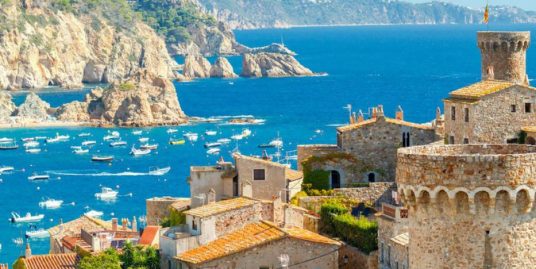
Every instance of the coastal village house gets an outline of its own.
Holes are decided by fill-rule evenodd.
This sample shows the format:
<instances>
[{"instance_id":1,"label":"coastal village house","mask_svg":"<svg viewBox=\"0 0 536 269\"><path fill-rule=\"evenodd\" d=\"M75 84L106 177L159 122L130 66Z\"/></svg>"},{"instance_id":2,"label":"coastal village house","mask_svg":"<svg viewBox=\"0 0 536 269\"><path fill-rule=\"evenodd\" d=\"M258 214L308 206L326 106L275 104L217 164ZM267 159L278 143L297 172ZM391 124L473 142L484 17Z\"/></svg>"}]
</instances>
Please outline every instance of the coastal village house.
<instances>
[{"instance_id":1,"label":"coastal village house","mask_svg":"<svg viewBox=\"0 0 536 269\"><path fill-rule=\"evenodd\" d=\"M29 244L27 243L24 256L20 257L13 265L13 269L76 269L77 265L80 260L80 256L75 253L54 254L40 255L33 255ZM5 267L0 266L1 269ZM4 268L7 269L7 266Z\"/></svg>"}]
</instances>

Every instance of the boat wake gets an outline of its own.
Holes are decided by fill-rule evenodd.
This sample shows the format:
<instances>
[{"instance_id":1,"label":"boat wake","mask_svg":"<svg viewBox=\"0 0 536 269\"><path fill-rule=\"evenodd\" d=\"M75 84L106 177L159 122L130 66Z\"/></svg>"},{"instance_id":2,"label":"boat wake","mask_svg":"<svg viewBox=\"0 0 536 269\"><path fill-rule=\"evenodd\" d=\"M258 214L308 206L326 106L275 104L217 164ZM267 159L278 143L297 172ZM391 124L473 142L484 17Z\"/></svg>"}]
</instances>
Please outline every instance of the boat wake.
<instances>
[{"instance_id":1,"label":"boat wake","mask_svg":"<svg viewBox=\"0 0 536 269\"><path fill-rule=\"evenodd\" d=\"M125 177L148 176L161 176L167 173L167 172L158 173L154 172L130 172L130 171L114 173L106 172L100 172L96 173L93 171L88 171L84 172L84 171L79 172L65 171L47 171L47 173L62 176L76 176L99 177L111 177L115 176L120 177Z\"/></svg>"}]
</instances>

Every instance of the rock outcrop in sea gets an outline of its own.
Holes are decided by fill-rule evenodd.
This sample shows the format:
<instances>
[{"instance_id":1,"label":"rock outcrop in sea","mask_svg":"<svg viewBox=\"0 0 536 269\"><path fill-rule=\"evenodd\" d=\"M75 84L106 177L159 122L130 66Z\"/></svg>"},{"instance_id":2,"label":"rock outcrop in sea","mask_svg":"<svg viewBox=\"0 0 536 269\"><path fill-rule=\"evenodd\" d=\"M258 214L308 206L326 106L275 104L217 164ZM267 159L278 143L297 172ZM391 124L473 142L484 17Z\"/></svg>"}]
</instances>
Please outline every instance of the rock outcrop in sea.
<instances>
[{"instance_id":1,"label":"rock outcrop in sea","mask_svg":"<svg viewBox=\"0 0 536 269\"><path fill-rule=\"evenodd\" d=\"M81 87L83 82L97 83L96 82L110 83L122 80L136 73L141 69L147 70L156 75L169 78L173 77L172 66L174 62L167 52L165 42L148 26L127 14L123 14L113 9L113 4L92 10L85 1L70 3L75 11L86 7L87 12L75 12L68 9L63 10L54 4L54 1L25 1L13 0L0 3L0 61L0 89L40 88L51 85L55 85L65 88Z\"/></svg>"},{"instance_id":2,"label":"rock outcrop in sea","mask_svg":"<svg viewBox=\"0 0 536 269\"><path fill-rule=\"evenodd\" d=\"M311 76L315 74L312 71L302 65L291 55L275 53L266 53L248 54L244 54L243 56L241 77L278 77L301 76Z\"/></svg>"},{"instance_id":3,"label":"rock outcrop in sea","mask_svg":"<svg viewBox=\"0 0 536 269\"><path fill-rule=\"evenodd\" d=\"M222 57L218 57L214 64L212 66L210 72L210 77L217 78L234 78L238 77L234 72L234 70L232 66L226 58Z\"/></svg>"},{"instance_id":4,"label":"rock outcrop in sea","mask_svg":"<svg viewBox=\"0 0 536 269\"><path fill-rule=\"evenodd\" d=\"M58 108L55 115L58 120L67 121L87 121L93 124L104 125L131 126L140 126L173 125L185 123L187 118L180 106L173 83L170 80L151 73L146 70L142 70L137 73L126 80L119 82L115 82L106 89L97 88L93 90L88 94L83 102L74 102L66 104Z\"/></svg>"},{"instance_id":5,"label":"rock outcrop in sea","mask_svg":"<svg viewBox=\"0 0 536 269\"><path fill-rule=\"evenodd\" d=\"M51 110L50 104L44 101L34 92L30 92L26 97L25 101L15 110L14 116L25 121L44 121L49 119Z\"/></svg>"},{"instance_id":6,"label":"rock outcrop in sea","mask_svg":"<svg viewBox=\"0 0 536 269\"><path fill-rule=\"evenodd\" d=\"M12 100L12 96L9 93L0 91L0 121L6 121L15 112L16 108L16 107Z\"/></svg>"},{"instance_id":7,"label":"rock outcrop in sea","mask_svg":"<svg viewBox=\"0 0 536 269\"><path fill-rule=\"evenodd\" d=\"M183 75L187 78L206 78L210 77L211 65L209 61L200 54L191 54L186 56L184 65L183 70Z\"/></svg>"}]
</instances>

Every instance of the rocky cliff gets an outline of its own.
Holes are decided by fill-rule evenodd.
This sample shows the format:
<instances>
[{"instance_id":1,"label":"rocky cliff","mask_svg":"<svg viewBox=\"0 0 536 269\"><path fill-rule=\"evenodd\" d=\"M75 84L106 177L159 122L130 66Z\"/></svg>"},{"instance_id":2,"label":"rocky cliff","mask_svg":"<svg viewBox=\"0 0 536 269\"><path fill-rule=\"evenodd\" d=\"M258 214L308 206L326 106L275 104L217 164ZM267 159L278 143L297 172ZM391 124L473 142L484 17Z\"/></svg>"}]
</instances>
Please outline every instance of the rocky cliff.
<instances>
[{"instance_id":1,"label":"rocky cliff","mask_svg":"<svg viewBox=\"0 0 536 269\"><path fill-rule=\"evenodd\" d=\"M83 82L101 82L110 83L122 80L143 69L162 77L173 77L172 66L174 62L167 53L165 43L152 29L137 19L125 0L64 1L54 0L13 0L0 2L0 76L0 89L39 88L49 85L56 85L66 88L80 87Z\"/></svg>"},{"instance_id":2,"label":"rocky cliff","mask_svg":"<svg viewBox=\"0 0 536 269\"><path fill-rule=\"evenodd\" d=\"M277 77L300 76L310 76L315 74L312 71L300 64L292 55L275 53L258 53L254 54L243 54L242 71L241 76L246 77Z\"/></svg>"},{"instance_id":3,"label":"rocky cliff","mask_svg":"<svg viewBox=\"0 0 536 269\"><path fill-rule=\"evenodd\" d=\"M449 3L434 1L427 3L414 4L402 1L370 0L338 0L322 1L300 0L275 1L271 0L236 0L230 1L208 0L197 0L207 13L224 22L234 29L245 29L283 27L305 25L334 25L357 24L361 25L374 24L478 24L483 18L482 10L477 10ZM536 23L536 12L528 11L513 7L505 6L492 6L490 12L490 21L496 23ZM483 8L486 1L482 1Z\"/></svg>"},{"instance_id":4,"label":"rocky cliff","mask_svg":"<svg viewBox=\"0 0 536 269\"><path fill-rule=\"evenodd\" d=\"M210 77L211 64L207 59L202 56L198 54L192 54L185 57L185 63L183 69L183 75L188 78L206 78Z\"/></svg>"},{"instance_id":5,"label":"rocky cliff","mask_svg":"<svg viewBox=\"0 0 536 269\"><path fill-rule=\"evenodd\" d=\"M50 109L50 104L40 99L38 95L31 91L26 97L25 101L18 107L13 115L21 119L25 119L27 121L44 121L49 119Z\"/></svg>"},{"instance_id":6,"label":"rocky cliff","mask_svg":"<svg viewBox=\"0 0 536 269\"><path fill-rule=\"evenodd\" d=\"M15 104L13 103L11 95L9 93L0 91L0 122L4 122L7 121L10 116L15 112L16 108Z\"/></svg>"},{"instance_id":7,"label":"rocky cliff","mask_svg":"<svg viewBox=\"0 0 536 269\"><path fill-rule=\"evenodd\" d=\"M237 76L234 72L232 65L229 62L226 58L222 57L218 57L218 58L212 66L210 72L210 76L214 78L236 78Z\"/></svg>"}]
</instances>

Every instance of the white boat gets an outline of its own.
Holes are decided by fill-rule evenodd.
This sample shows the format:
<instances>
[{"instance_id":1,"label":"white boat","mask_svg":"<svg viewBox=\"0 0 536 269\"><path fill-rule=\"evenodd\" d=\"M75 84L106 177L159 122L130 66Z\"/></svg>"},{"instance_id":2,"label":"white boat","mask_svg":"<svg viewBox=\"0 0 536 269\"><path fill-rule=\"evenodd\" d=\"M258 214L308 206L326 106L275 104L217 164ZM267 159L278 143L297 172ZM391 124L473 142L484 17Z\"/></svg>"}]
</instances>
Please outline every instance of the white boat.
<instances>
[{"instance_id":1,"label":"white boat","mask_svg":"<svg viewBox=\"0 0 536 269\"><path fill-rule=\"evenodd\" d=\"M87 137L91 136L91 133L81 133L77 136L80 137Z\"/></svg>"},{"instance_id":2,"label":"white boat","mask_svg":"<svg viewBox=\"0 0 536 269\"><path fill-rule=\"evenodd\" d=\"M140 130L136 130L132 131L132 134L135 135L141 135L142 133L142 131Z\"/></svg>"},{"instance_id":3,"label":"white boat","mask_svg":"<svg viewBox=\"0 0 536 269\"><path fill-rule=\"evenodd\" d=\"M70 148L74 150L78 149L82 149L82 146L71 146Z\"/></svg>"},{"instance_id":4,"label":"white boat","mask_svg":"<svg viewBox=\"0 0 536 269\"><path fill-rule=\"evenodd\" d=\"M37 141L30 141L26 142L22 145L27 148L33 147L37 147L39 146L39 142Z\"/></svg>"},{"instance_id":5,"label":"white boat","mask_svg":"<svg viewBox=\"0 0 536 269\"><path fill-rule=\"evenodd\" d=\"M39 228L41 229L26 231L26 233L25 234L27 238L48 238L50 235L48 231L42 228Z\"/></svg>"},{"instance_id":6,"label":"white boat","mask_svg":"<svg viewBox=\"0 0 536 269\"><path fill-rule=\"evenodd\" d=\"M110 145L112 147L117 147L126 146L127 144L127 142L125 141L114 141L116 142L111 142Z\"/></svg>"},{"instance_id":7,"label":"white boat","mask_svg":"<svg viewBox=\"0 0 536 269\"><path fill-rule=\"evenodd\" d=\"M120 137L120 136L119 132L116 131L112 131L114 132L110 132L112 133L103 137L103 140L107 141L117 139L121 138Z\"/></svg>"},{"instance_id":8,"label":"white boat","mask_svg":"<svg viewBox=\"0 0 536 269\"><path fill-rule=\"evenodd\" d=\"M244 138L242 134L239 134L231 136L231 139L236 140L242 140Z\"/></svg>"},{"instance_id":9,"label":"white boat","mask_svg":"<svg viewBox=\"0 0 536 269\"><path fill-rule=\"evenodd\" d=\"M223 144L229 144L231 141L231 139L225 138L220 138L222 139L218 139L217 142Z\"/></svg>"},{"instance_id":10,"label":"white boat","mask_svg":"<svg viewBox=\"0 0 536 269\"><path fill-rule=\"evenodd\" d=\"M42 140L40 141L45 140L48 138L45 136L37 136L33 139L38 140Z\"/></svg>"},{"instance_id":11,"label":"white boat","mask_svg":"<svg viewBox=\"0 0 536 269\"><path fill-rule=\"evenodd\" d=\"M28 177L28 179L33 181L42 180L47 180L51 177L47 174L43 174L33 173L32 175Z\"/></svg>"},{"instance_id":12,"label":"white boat","mask_svg":"<svg viewBox=\"0 0 536 269\"><path fill-rule=\"evenodd\" d=\"M98 199L105 200L115 199L117 197L118 193L118 192L110 188L106 187L102 187L100 193L95 193L95 197Z\"/></svg>"},{"instance_id":13,"label":"white boat","mask_svg":"<svg viewBox=\"0 0 536 269\"><path fill-rule=\"evenodd\" d=\"M252 133L250 129L246 128L244 130L243 128L242 135L243 137L247 137L251 135Z\"/></svg>"},{"instance_id":14,"label":"white boat","mask_svg":"<svg viewBox=\"0 0 536 269\"><path fill-rule=\"evenodd\" d=\"M158 168L152 169L149 171L149 175L158 176L164 175L168 173L171 169L171 167L167 167L163 168Z\"/></svg>"},{"instance_id":15,"label":"white boat","mask_svg":"<svg viewBox=\"0 0 536 269\"><path fill-rule=\"evenodd\" d=\"M89 152L89 149L85 149L79 148L80 149L75 149L74 152L76 154L85 154Z\"/></svg>"},{"instance_id":16,"label":"white boat","mask_svg":"<svg viewBox=\"0 0 536 269\"><path fill-rule=\"evenodd\" d=\"M48 199L41 202L39 202L39 206L43 208L50 209L55 209L60 208L63 203L63 200Z\"/></svg>"},{"instance_id":17,"label":"white boat","mask_svg":"<svg viewBox=\"0 0 536 269\"><path fill-rule=\"evenodd\" d=\"M114 157L112 156L102 156L96 155L92 157L92 161L99 162L109 162L113 161Z\"/></svg>"},{"instance_id":18,"label":"white boat","mask_svg":"<svg viewBox=\"0 0 536 269\"><path fill-rule=\"evenodd\" d=\"M177 133L179 131L176 129L168 129L166 132L169 134Z\"/></svg>"},{"instance_id":19,"label":"white boat","mask_svg":"<svg viewBox=\"0 0 536 269\"><path fill-rule=\"evenodd\" d=\"M86 141L83 141L81 145L84 146L88 146L95 145L96 143L96 141L90 140Z\"/></svg>"},{"instance_id":20,"label":"white boat","mask_svg":"<svg viewBox=\"0 0 536 269\"><path fill-rule=\"evenodd\" d=\"M52 143L68 141L70 138L70 136L68 135L61 135L57 133L56 132L56 137L52 138L48 138L46 139L46 143Z\"/></svg>"},{"instance_id":21,"label":"white boat","mask_svg":"<svg viewBox=\"0 0 536 269\"><path fill-rule=\"evenodd\" d=\"M19 237L20 238L16 238L12 239L12 242L17 245L22 245L24 243L23 239Z\"/></svg>"},{"instance_id":22,"label":"white boat","mask_svg":"<svg viewBox=\"0 0 536 269\"><path fill-rule=\"evenodd\" d=\"M2 174L6 172L10 172L14 171L14 167L10 166L3 166L1 167L0 168L0 174Z\"/></svg>"},{"instance_id":23,"label":"white boat","mask_svg":"<svg viewBox=\"0 0 536 269\"><path fill-rule=\"evenodd\" d=\"M26 142L34 141L37 139L33 137L28 137L30 138L21 138L21 141Z\"/></svg>"},{"instance_id":24,"label":"white boat","mask_svg":"<svg viewBox=\"0 0 536 269\"><path fill-rule=\"evenodd\" d=\"M24 150L28 153L37 154L35 153L40 153L41 151L41 149L37 148L31 148Z\"/></svg>"},{"instance_id":25,"label":"white boat","mask_svg":"<svg viewBox=\"0 0 536 269\"><path fill-rule=\"evenodd\" d=\"M17 213L15 212L11 212L11 216L10 221L14 223L28 222L30 223L34 222L38 222L42 220L44 218L44 214L32 215L30 214L32 213L26 213L26 215L22 217Z\"/></svg>"},{"instance_id":26,"label":"white boat","mask_svg":"<svg viewBox=\"0 0 536 269\"><path fill-rule=\"evenodd\" d=\"M140 138L137 140L141 143L146 143L150 140L148 139L150 138L144 137Z\"/></svg>"},{"instance_id":27,"label":"white boat","mask_svg":"<svg viewBox=\"0 0 536 269\"><path fill-rule=\"evenodd\" d=\"M205 130L205 135L209 136L213 136L217 135L217 131L211 130L207 130L206 132Z\"/></svg>"},{"instance_id":28,"label":"white boat","mask_svg":"<svg viewBox=\"0 0 536 269\"><path fill-rule=\"evenodd\" d=\"M91 210L83 214L85 215L85 216L93 218L98 218L102 217L103 213L102 211Z\"/></svg>"},{"instance_id":29,"label":"white boat","mask_svg":"<svg viewBox=\"0 0 536 269\"><path fill-rule=\"evenodd\" d=\"M140 149L145 150L156 150L158 148L158 144L147 144L147 143L142 145L141 144Z\"/></svg>"},{"instance_id":30,"label":"white boat","mask_svg":"<svg viewBox=\"0 0 536 269\"><path fill-rule=\"evenodd\" d=\"M220 152L220 148L209 148L211 149L207 150L207 154L214 155L219 154Z\"/></svg>"},{"instance_id":31,"label":"white boat","mask_svg":"<svg viewBox=\"0 0 536 269\"><path fill-rule=\"evenodd\" d=\"M133 147L132 148L130 154L135 156L139 156L146 155L151 153L151 150L149 149L137 149Z\"/></svg>"},{"instance_id":32,"label":"white boat","mask_svg":"<svg viewBox=\"0 0 536 269\"><path fill-rule=\"evenodd\" d=\"M281 147L283 146L283 142L282 139L278 138L277 138L273 140L269 143L269 145L280 148Z\"/></svg>"},{"instance_id":33,"label":"white boat","mask_svg":"<svg viewBox=\"0 0 536 269\"><path fill-rule=\"evenodd\" d=\"M196 142L198 139L198 134L196 133L188 132L183 135L185 138L191 142Z\"/></svg>"},{"instance_id":34,"label":"white boat","mask_svg":"<svg viewBox=\"0 0 536 269\"><path fill-rule=\"evenodd\" d=\"M214 142L210 143L208 142L206 143L205 143L204 147L207 148L209 148L218 147L222 145L222 143L218 142Z\"/></svg>"},{"instance_id":35,"label":"white boat","mask_svg":"<svg viewBox=\"0 0 536 269\"><path fill-rule=\"evenodd\" d=\"M3 137L4 138L0 138L0 143L12 143L15 141L11 138Z\"/></svg>"},{"instance_id":36,"label":"white boat","mask_svg":"<svg viewBox=\"0 0 536 269\"><path fill-rule=\"evenodd\" d=\"M56 143L60 141L58 138L47 138L46 141L46 143Z\"/></svg>"}]
</instances>

